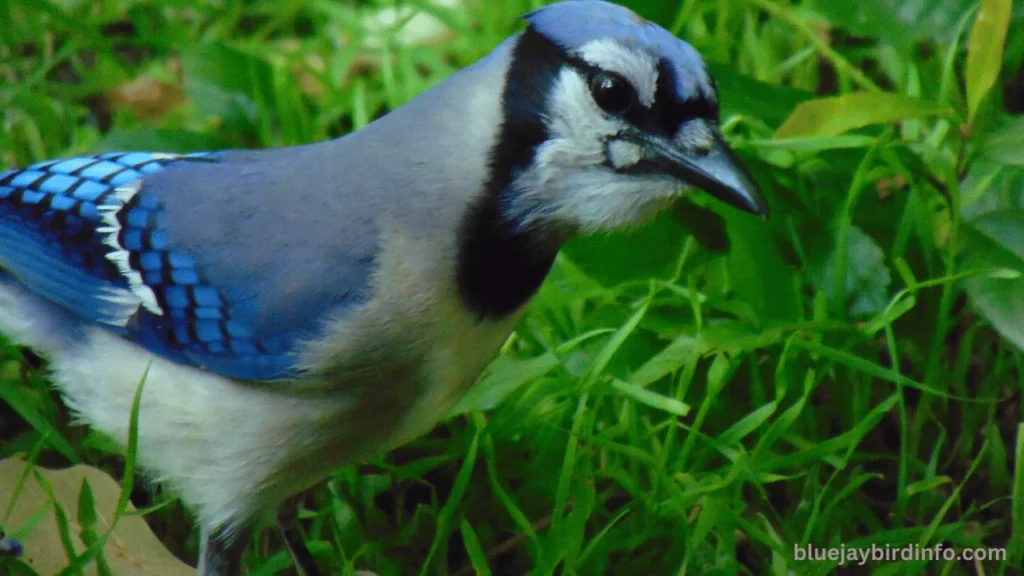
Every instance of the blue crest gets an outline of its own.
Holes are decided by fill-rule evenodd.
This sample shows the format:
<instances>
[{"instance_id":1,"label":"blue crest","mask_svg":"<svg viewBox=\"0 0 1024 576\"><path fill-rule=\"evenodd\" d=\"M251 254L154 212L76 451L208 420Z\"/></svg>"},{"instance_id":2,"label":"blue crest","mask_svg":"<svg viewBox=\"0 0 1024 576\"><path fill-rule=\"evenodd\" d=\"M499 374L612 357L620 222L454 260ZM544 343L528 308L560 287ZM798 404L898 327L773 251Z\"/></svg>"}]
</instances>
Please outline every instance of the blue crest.
<instances>
[{"instance_id":1,"label":"blue crest","mask_svg":"<svg viewBox=\"0 0 1024 576\"><path fill-rule=\"evenodd\" d=\"M714 96L716 92L700 54L690 45L656 24L644 19L626 7L598 0L568 0L538 9L522 16L534 29L568 53L573 54L590 42L605 39L615 41L624 46L645 51L662 61L674 75L676 96L679 100L684 101L696 96L695 91Z\"/></svg>"}]
</instances>

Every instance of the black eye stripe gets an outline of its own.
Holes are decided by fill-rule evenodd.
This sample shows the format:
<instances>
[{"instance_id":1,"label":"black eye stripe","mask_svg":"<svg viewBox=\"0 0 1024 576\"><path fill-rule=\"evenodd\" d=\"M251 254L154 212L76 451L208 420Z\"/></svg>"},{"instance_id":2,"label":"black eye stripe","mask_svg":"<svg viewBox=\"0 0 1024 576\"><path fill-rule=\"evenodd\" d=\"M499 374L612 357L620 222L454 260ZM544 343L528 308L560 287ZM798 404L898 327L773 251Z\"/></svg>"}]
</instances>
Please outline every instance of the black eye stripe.
<instances>
[{"instance_id":1,"label":"black eye stripe","mask_svg":"<svg viewBox=\"0 0 1024 576\"><path fill-rule=\"evenodd\" d=\"M675 87L676 81L676 76L673 70L664 60L659 66L655 100L650 119L651 124L657 124L664 130L670 134L674 134L682 124L690 120L699 119L718 122L719 110L717 100L714 94L698 93L682 101L678 100Z\"/></svg>"},{"instance_id":2,"label":"black eye stripe","mask_svg":"<svg viewBox=\"0 0 1024 576\"><path fill-rule=\"evenodd\" d=\"M691 120L700 119L717 123L719 115L719 108L716 96L717 90L712 81L711 93L701 91L680 102L675 90L676 76L670 64L664 60L660 61L657 70L658 74L653 102L646 104L640 99L635 86L624 76L616 72L605 70L576 56L568 56L567 62L584 75L593 94L593 79L601 74L608 74L620 79L632 90L635 100L635 104L623 112L615 114L633 125L653 133L663 133L670 136L675 134L681 125Z\"/></svg>"}]
</instances>

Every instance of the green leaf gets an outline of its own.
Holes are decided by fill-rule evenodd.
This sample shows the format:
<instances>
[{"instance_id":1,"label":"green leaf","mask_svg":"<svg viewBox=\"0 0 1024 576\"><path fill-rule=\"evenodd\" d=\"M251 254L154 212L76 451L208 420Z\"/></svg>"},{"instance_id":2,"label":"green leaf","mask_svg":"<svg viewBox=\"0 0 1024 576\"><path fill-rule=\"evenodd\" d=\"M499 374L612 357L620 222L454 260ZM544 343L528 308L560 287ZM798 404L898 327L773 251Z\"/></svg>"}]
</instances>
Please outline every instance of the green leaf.
<instances>
[{"instance_id":1,"label":"green leaf","mask_svg":"<svg viewBox=\"0 0 1024 576\"><path fill-rule=\"evenodd\" d=\"M821 98L800 103L775 134L775 138L814 137L836 136L852 130L872 125L887 124L910 118L917 118L931 116L947 116L952 114L952 109L928 101L890 93L861 92L846 95Z\"/></svg>"},{"instance_id":2,"label":"green leaf","mask_svg":"<svg viewBox=\"0 0 1024 576\"><path fill-rule=\"evenodd\" d=\"M991 156L981 156L971 163L967 173L960 186L961 221L969 221L987 212L1024 207L1024 139L1020 150L1022 166L1009 165Z\"/></svg>"},{"instance_id":3,"label":"green leaf","mask_svg":"<svg viewBox=\"0 0 1024 576\"><path fill-rule=\"evenodd\" d=\"M203 44L187 51L183 56L186 92L193 103L197 117L216 117L235 130L254 130L261 121L260 114L267 114L276 109L272 101L274 96L273 71L269 63L265 59L249 54L231 46L219 44Z\"/></svg>"},{"instance_id":4,"label":"green leaf","mask_svg":"<svg viewBox=\"0 0 1024 576\"><path fill-rule=\"evenodd\" d=\"M53 448L73 463L81 463L81 458L73 447L60 432L44 415L39 412L37 403L22 388L8 385L0 385L0 401L5 403L36 431L40 433Z\"/></svg>"},{"instance_id":5,"label":"green leaf","mask_svg":"<svg viewBox=\"0 0 1024 576\"><path fill-rule=\"evenodd\" d=\"M686 404L673 398L659 394L636 385L637 384L628 383L618 379L613 379L611 385L617 391L637 402L658 410L681 417L687 416L692 408Z\"/></svg>"},{"instance_id":6,"label":"green leaf","mask_svg":"<svg viewBox=\"0 0 1024 576\"><path fill-rule=\"evenodd\" d=\"M651 296L649 296L629 319L611 336L586 370L580 380L580 388L586 391L590 389L604 373L613 356L619 351L623 344L639 325L641 321L646 314L651 302Z\"/></svg>"},{"instance_id":7,"label":"green leaf","mask_svg":"<svg viewBox=\"0 0 1024 576\"><path fill-rule=\"evenodd\" d=\"M476 461L481 433L481 427L477 426L471 441L447 499L438 516L437 523L437 529L431 546L426 558L423 563L420 576L426 576L434 558L442 546L447 543L451 528L451 524L463 499L470 481Z\"/></svg>"},{"instance_id":8,"label":"green leaf","mask_svg":"<svg viewBox=\"0 0 1024 576\"><path fill-rule=\"evenodd\" d=\"M731 284L738 298L750 305L762 323L774 321L792 322L800 318L801 314L799 297L792 268L784 260L778 244L764 221L736 210L722 211L732 247L726 257Z\"/></svg>"},{"instance_id":9,"label":"green leaf","mask_svg":"<svg viewBox=\"0 0 1024 576\"><path fill-rule=\"evenodd\" d=\"M726 507L723 503L721 498L714 495L708 495L700 499L700 512L691 535L691 546L696 546L706 541L709 534L714 527L719 526L724 522L723 513Z\"/></svg>"},{"instance_id":10,"label":"green leaf","mask_svg":"<svg viewBox=\"0 0 1024 576\"><path fill-rule=\"evenodd\" d=\"M123 447L107 435L93 430L89 430L81 442L81 447L86 450L90 450L98 452L102 454L119 456L123 454Z\"/></svg>"},{"instance_id":11,"label":"green leaf","mask_svg":"<svg viewBox=\"0 0 1024 576\"><path fill-rule=\"evenodd\" d=\"M796 106L812 97L812 93L788 87L777 86L765 83L743 74L727 65L708 61L707 66L715 80L721 100L723 119L733 115L748 116L773 127L779 125Z\"/></svg>"},{"instance_id":12,"label":"green leaf","mask_svg":"<svg viewBox=\"0 0 1024 576\"><path fill-rule=\"evenodd\" d=\"M933 491L937 488L946 484L952 484L952 479L948 476L943 475L929 478L919 481L907 486L906 491L908 495L912 496L921 493Z\"/></svg>"},{"instance_id":13,"label":"green leaf","mask_svg":"<svg viewBox=\"0 0 1024 576\"><path fill-rule=\"evenodd\" d=\"M854 317L865 317L877 315L886 309L890 298L888 288L891 282L891 274L887 265L885 253L875 240L859 228L854 226L849 229L847 240L847 249L844 300L847 304L847 312ZM812 259L810 278L814 287L825 292L829 299L833 298L834 289L835 267L839 255L833 244L826 260L819 258Z\"/></svg>"},{"instance_id":14,"label":"green leaf","mask_svg":"<svg viewBox=\"0 0 1024 576\"><path fill-rule=\"evenodd\" d=\"M1024 272L1024 210L1014 209L986 213L964 226L967 243L961 268L967 270L975 269L1002 268ZM972 276L964 282L972 304L993 326L1001 335L1020 349L1024 351L1024 276L1012 279Z\"/></svg>"},{"instance_id":15,"label":"green leaf","mask_svg":"<svg viewBox=\"0 0 1024 576\"><path fill-rule=\"evenodd\" d=\"M1015 449L1013 484L1011 500L1012 504L1011 518L1013 534L1024 534L1024 423L1018 425ZM1024 559L1024 538L1012 538L1010 553L1012 558L1019 562Z\"/></svg>"},{"instance_id":16,"label":"green leaf","mask_svg":"<svg viewBox=\"0 0 1024 576\"><path fill-rule=\"evenodd\" d=\"M138 445L139 413L143 388L149 372L148 364L136 388L131 409L127 444L125 454L125 462L120 495L109 528L93 542L89 544L85 552L80 555L64 569L60 572L61 576L68 576L79 572L94 559L104 555L104 546L114 533L118 523L125 514L131 504L130 499L136 471L135 467Z\"/></svg>"},{"instance_id":17,"label":"green leaf","mask_svg":"<svg viewBox=\"0 0 1024 576\"><path fill-rule=\"evenodd\" d=\"M1011 0L982 0L975 22L970 34L966 67L966 85L968 109L968 120L972 121L982 101L996 83L1001 69L1003 53L1012 10Z\"/></svg>"},{"instance_id":18,"label":"green leaf","mask_svg":"<svg viewBox=\"0 0 1024 576\"><path fill-rule=\"evenodd\" d=\"M83 543L91 548L98 540L97 528L98 520L93 493L88 478L83 478L79 494L78 511L79 535ZM99 551L95 560L97 571L101 576L113 576L103 551Z\"/></svg>"},{"instance_id":19,"label":"green leaf","mask_svg":"<svg viewBox=\"0 0 1024 576\"><path fill-rule=\"evenodd\" d=\"M666 214L645 226L627 232L608 235L595 235L576 238L567 244L562 251L575 264L588 275L609 287L640 278L658 277L663 278L671 277L687 232L681 223Z\"/></svg>"},{"instance_id":20,"label":"green leaf","mask_svg":"<svg viewBox=\"0 0 1024 576\"><path fill-rule=\"evenodd\" d=\"M815 10L828 19L830 24L858 36L881 39L891 43L905 43L917 40L936 39L940 42L947 42L959 19L974 4L974 0L904 0L897 2L893 0L816 0Z\"/></svg>"},{"instance_id":21,"label":"green leaf","mask_svg":"<svg viewBox=\"0 0 1024 576\"><path fill-rule=\"evenodd\" d=\"M73 91L82 96L104 93L128 82L129 74L113 54L104 52L97 52L95 56L96 60L87 70L82 71L87 74L81 86L76 86Z\"/></svg>"},{"instance_id":22,"label":"green leaf","mask_svg":"<svg viewBox=\"0 0 1024 576\"><path fill-rule=\"evenodd\" d=\"M1024 116L1009 116L1004 119L1001 124L984 138L982 148L983 155L1001 164L1024 168Z\"/></svg>"},{"instance_id":23,"label":"green leaf","mask_svg":"<svg viewBox=\"0 0 1024 576\"><path fill-rule=\"evenodd\" d=\"M510 356L500 356L490 365L484 378L474 386L449 413L448 417L476 410L486 411L494 408L513 392L520 387L543 376L560 364L558 357L551 352L540 356L523 360Z\"/></svg>"},{"instance_id":24,"label":"green leaf","mask_svg":"<svg viewBox=\"0 0 1024 576\"><path fill-rule=\"evenodd\" d=\"M841 451L850 451L857 447L869 432L876 427L885 415L897 405L900 396L894 394L883 400L852 428L841 434L816 443L809 443L807 447L796 453L778 457L764 462L767 469L778 470L805 467L819 461L827 461L829 456Z\"/></svg>"},{"instance_id":25,"label":"green leaf","mask_svg":"<svg viewBox=\"0 0 1024 576\"><path fill-rule=\"evenodd\" d=\"M693 336L685 334L678 337L637 369L633 374L631 380L634 385L641 387L646 387L665 376L681 368L692 356L692 351L695 341Z\"/></svg>"},{"instance_id":26,"label":"green leaf","mask_svg":"<svg viewBox=\"0 0 1024 576\"><path fill-rule=\"evenodd\" d=\"M765 153L783 151L803 154L828 150L859 149L872 147L878 140L873 136L857 135L840 135L840 136L800 138L772 139L754 139L743 142L743 147L756 149ZM793 162L781 162L779 156L770 157L773 164L788 166Z\"/></svg>"},{"instance_id":27,"label":"green leaf","mask_svg":"<svg viewBox=\"0 0 1024 576\"><path fill-rule=\"evenodd\" d=\"M95 507L93 494L87 478L83 478L79 494L78 509L78 521L83 532L83 538L87 544L91 544L95 539L95 529L97 522L97 517ZM85 537L86 534L92 535L89 538Z\"/></svg>"},{"instance_id":28,"label":"green leaf","mask_svg":"<svg viewBox=\"0 0 1024 576\"><path fill-rule=\"evenodd\" d=\"M994 489L1003 492L1008 492L1012 483L1010 477L1009 466L1011 462L1007 452L1007 447L1002 437L1002 433L998 425L988 425L985 430L985 434L989 442L989 474L992 479L991 483Z\"/></svg>"},{"instance_id":29,"label":"green leaf","mask_svg":"<svg viewBox=\"0 0 1024 576\"><path fill-rule=\"evenodd\" d=\"M706 355L718 352L723 352L731 356L740 356L749 352L777 344L785 337L785 333L778 329L761 330L741 321L733 320L726 320L716 322L705 327L701 333L700 344L700 355Z\"/></svg>"},{"instance_id":30,"label":"green leaf","mask_svg":"<svg viewBox=\"0 0 1024 576\"><path fill-rule=\"evenodd\" d=\"M716 442L722 446L727 447L733 447L737 445L745 438L758 429L762 427L776 411L779 405L775 402L770 402L747 415L728 428L717 437Z\"/></svg>"},{"instance_id":31,"label":"green leaf","mask_svg":"<svg viewBox=\"0 0 1024 576\"><path fill-rule=\"evenodd\" d=\"M460 523L460 528L467 555L477 576L490 576L491 573L485 553L480 543L478 536L470 524L464 519Z\"/></svg>"}]
</instances>

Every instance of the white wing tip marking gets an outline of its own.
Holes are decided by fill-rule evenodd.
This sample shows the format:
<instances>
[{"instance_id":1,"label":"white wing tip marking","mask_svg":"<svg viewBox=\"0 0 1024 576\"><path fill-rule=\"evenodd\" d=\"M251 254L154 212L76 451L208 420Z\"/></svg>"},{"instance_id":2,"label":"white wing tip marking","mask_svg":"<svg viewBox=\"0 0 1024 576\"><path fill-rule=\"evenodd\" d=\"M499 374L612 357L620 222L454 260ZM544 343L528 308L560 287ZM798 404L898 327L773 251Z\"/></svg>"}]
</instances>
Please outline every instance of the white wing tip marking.
<instances>
[{"instance_id":1,"label":"white wing tip marking","mask_svg":"<svg viewBox=\"0 0 1024 576\"><path fill-rule=\"evenodd\" d=\"M114 308L109 315L109 319L103 321L108 324L118 326L126 326L129 321L138 309L141 303L139 297L131 291L118 288L108 288L99 295L99 299L112 305Z\"/></svg>"},{"instance_id":2,"label":"white wing tip marking","mask_svg":"<svg viewBox=\"0 0 1024 576\"><path fill-rule=\"evenodd\" d=\"M115 196L123 205L129 201L138 193L141 188L141 179L138 179L124 185L115 188L114 192ZM121 209L119 205L118 210Z\"/></svg>"},{"instance_id":3,"label":"white wing tip marking","mask_svg":"<svg viewBox=\"0 0 1024 576\"><path fill-rule=\"evenodd\" d=\"M105 257L117 266L119 273L127 280L131 293L137 297L143 307L155 315L161 316L165 313L160 306L152 289L144 283L141 273L131 267L130 260L130 253L121 245L118 237L121 229L121 224L118 218L121 208L135 196L141 188L141 180L137 180L115 189L114 196L121 203L117 205L105 205L100 207L103 212L102 219L104 226L97 228L97 232L104 235L103 243L113 249Z\"/></svg>"}]
</instances>

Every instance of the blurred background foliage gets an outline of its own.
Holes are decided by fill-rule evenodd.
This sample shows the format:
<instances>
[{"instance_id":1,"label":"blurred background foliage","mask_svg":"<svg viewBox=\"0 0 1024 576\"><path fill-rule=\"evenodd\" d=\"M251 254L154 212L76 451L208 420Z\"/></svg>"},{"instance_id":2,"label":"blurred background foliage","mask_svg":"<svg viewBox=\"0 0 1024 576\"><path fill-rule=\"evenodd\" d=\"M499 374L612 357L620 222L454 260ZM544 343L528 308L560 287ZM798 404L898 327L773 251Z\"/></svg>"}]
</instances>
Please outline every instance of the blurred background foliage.
<instances>
[{"instance_id":1,"label":"blurred background foliage","mask_svg":"<svg viewBox=\"0 0 1024 576\"><path fill-rule=\"evenodd\" d=\"M304 501L302 529L321 563L335 573L446 574L1014 574L1024 559L1024 440L1021 433L1024 266L1024 5L1006 0L635 0L622 2L693 44L708 60L723 98L722 126L768 194L773 216L765 222L698 198L644 229L627 235L581 239L567 246L525 320L473 392L432 434L372 462L343 469ZM482 56L523 24L514 17L541 4L525 0L407 0L401 1L275 0L4 0L0 5L0 169L67 155L122 149L178 151L290 145L332 138L359 128ZM83 462L121 479L126 462L111 442L75 423L45 381L45 361L7 343L0 351L0 460L17 458L52 468ZM30 544L46 513L56 514L52 549L78 555L69 538L93 543L97 524L88 482L67 492L77 513L59 514L62 490L49 490L28 519L11 514L30 473L22 470L0 501L0 527ZM1006 560L938 562L905 559L859 566L799 560L795 547L935 546L1005 548ZM167 493L137 478L132 495L163 548L193 562L197 544L187 512ZM256 536L245 561L251 574L288 573L289 565L278 540L269 532ZM147 551L122 545L140 573L160 573ZM24 560L0 559L0 573L48 573ZM90 564L113 573L102 553L72 566Z\"/></svg>"}]
</instances>

